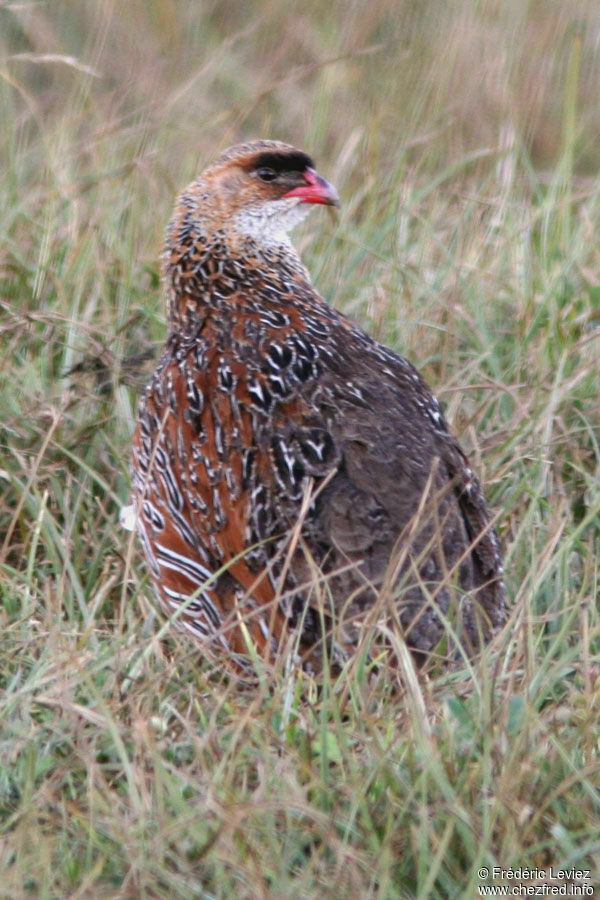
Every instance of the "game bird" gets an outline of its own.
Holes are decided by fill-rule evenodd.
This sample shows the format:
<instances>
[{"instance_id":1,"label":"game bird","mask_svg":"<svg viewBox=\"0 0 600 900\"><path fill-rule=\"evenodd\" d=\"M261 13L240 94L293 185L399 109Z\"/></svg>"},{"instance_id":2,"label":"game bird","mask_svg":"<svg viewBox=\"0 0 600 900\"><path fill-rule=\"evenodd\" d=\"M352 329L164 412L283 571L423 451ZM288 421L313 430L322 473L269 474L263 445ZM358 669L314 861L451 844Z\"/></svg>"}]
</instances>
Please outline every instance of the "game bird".
<instances>
[{"instance_id":1,"label":"game bird","mask_svg":"<svg viewBox=\"0 0 600 900\"><path fill-rule=\"evenodd\" d=\"M280 141L256 140L229 148L181 193L168 228L162 264L168 311L168 340L153 377L141 399L133 443L131 505L124 510L124 526L137 530L160 607L197 639L204 655L241 673L284 656L318 672L324 656L339 666L392 627L420 658L462 647L472 655L501 628L505 605L501 551L480 484L446 422L440 406L414 366L375 340L319 296L288 235L314 205L339 206L337 190L318 173L310 156Z\"/></svg>"}]
</instances>

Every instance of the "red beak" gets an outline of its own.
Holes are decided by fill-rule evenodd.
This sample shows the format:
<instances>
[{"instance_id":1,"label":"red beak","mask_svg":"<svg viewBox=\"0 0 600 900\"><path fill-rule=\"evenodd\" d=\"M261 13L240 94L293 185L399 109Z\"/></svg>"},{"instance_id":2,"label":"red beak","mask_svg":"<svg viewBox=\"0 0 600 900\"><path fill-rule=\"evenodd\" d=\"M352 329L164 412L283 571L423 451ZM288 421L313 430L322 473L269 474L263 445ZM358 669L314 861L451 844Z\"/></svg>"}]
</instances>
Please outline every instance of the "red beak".
<instances>
[{"instance_id":1,"label":"red beak","mask_svg":"<svg viewBox=\"0 0 600 900\"><path fill-rule=\"evenodd\" d=\"M307 184L295 188L283 195L283 197L301 197L301 202L310 203L316 203L330 205L340 207L340 200L336 189L312 168L307 168L303 174Z\"/></svg>"}]
</instances>

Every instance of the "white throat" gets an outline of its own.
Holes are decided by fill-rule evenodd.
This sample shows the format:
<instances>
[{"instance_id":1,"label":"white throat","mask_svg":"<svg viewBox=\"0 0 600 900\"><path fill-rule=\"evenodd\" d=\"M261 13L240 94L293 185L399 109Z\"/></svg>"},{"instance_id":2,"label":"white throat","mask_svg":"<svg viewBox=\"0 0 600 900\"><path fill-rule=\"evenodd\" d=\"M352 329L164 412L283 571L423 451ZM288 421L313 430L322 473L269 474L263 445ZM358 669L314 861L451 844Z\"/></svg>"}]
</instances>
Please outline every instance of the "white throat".
<instances>
[{"instance_id":1,"label":"white throat","mask_svg":"<svg viewBox=\"0 0 600 900\"><path fill-rule=\"evenodd\" d=\"M241 210L235 217L233 221L234 228L242 235L267 248L286 247L292 247L289 234L294 227L304 220L312 208L312 204L304 203L297 196L264 203Z\"/></svg>"}]
</instances>

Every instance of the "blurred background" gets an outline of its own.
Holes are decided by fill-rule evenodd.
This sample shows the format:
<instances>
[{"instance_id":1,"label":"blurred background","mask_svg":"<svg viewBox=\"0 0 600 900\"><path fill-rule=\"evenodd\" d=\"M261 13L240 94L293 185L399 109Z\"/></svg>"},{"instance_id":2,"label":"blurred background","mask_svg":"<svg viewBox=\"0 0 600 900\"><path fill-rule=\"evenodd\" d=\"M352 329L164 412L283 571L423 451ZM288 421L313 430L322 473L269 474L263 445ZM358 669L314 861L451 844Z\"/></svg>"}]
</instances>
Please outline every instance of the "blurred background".
<instances>
[{"instance_id":1,"label":"blurred background","mask_svg":"<svg viewBox=\"0 0 600 900\"><path fill-rule=\"evenodd\" d=\"M432 0L333 0L329 3L301 0L293 7L272 0L181 2L174 0L97 0L88 4L70 0L4 2L0 5L4 90L11 95L15 121L3 123L23 150L32 154L41 128L63 164L66 178L69 164L99 177L93 166L108 157L122 162L162 164L175 183L225 145L250 135L276 135L315 148L329 160L352 165L373 154L385 170L404 161L447 165L475 151L505 149L508 140L523 146L536 169L553 165L564 148L565 101L569 90L575 91L578 105L577 168L581 172L595 173L599 159L600 106L598 99L600 12L594 0L555 3L550 0L451 0L443 5Z\"/></svg>"},{"instance_id":2,"label":"blurred background","mask_svg":"<svg viewBox=\"0 0 600 900\"><path fill-rule=\"evenodd\" d=\"M504 202L517 183L517 202L549 184L587 191L600 163L600 9L594 0L454 0L441 4L432 0L300 0L292 6L268 0L211 2L78 0L0 2L2 206L10 211L2 235L1 273L17 279L18 300L31 310L54 303L49 271L92 253L95 257L95 284L79 280L78 321L114 331L110 291L118 291L124 275L110 267L134 266L134 286L152 290L161 238L174 194L225 146L248 137L275 137L306 149L340 190L345 204L336 237L346 245L346 258L335 256L321 285L339 287L331 266L343 265L342 304L361 293L374 254L360 254L348 223L365 222L369 216L395 223L376 232L377 252L405 268L439 265L443 251L414 250L413 225L425 197L423 213L446 229L448 242L457 236L456 209L470 191L480 194L480 209L473 203L473 216L490 215L499 227ZM14 297L15 283L5 289Z\"/></svg>"},{"instance_id":3,"label":"blurred background","mask_svg":"<svg viewBox=\"0 0 600 900\"><path fill-rule=\"evenodd\" d=\"M454 0L441 4L433 0L300 0L292 6L271 0L204 2L169 0L11 2L0 3L2 204L11 211L2 237L2 272L21 280L19 298L30 310L53 301L49 267L93 252L98 279L87 285L76 316L85 322L85 308L95 307L94 325L113 330L112 303L93 303L101 285L105 302L123 276L110 266L136 266L135 285L152 289L161 237L174 194L225 146L248 137L274 137L296 144L309 152L340 191L345 202L337 238L345 242L344 277L350 303L374 260L358 259L345 223L398 214L394 227L380 230L377 249L399 265L440 265L440 254L411 251L411 229L421 199L437 190L425 213L435 220L437 202L452 241L458 226L449 214L471 189L489 215L498 227L506 198L518 181L517 201L550 184L587 191L600 163L600 9L594 0ZM358 283L351 275L358 264Z\"/></svg>"}]
</instances>

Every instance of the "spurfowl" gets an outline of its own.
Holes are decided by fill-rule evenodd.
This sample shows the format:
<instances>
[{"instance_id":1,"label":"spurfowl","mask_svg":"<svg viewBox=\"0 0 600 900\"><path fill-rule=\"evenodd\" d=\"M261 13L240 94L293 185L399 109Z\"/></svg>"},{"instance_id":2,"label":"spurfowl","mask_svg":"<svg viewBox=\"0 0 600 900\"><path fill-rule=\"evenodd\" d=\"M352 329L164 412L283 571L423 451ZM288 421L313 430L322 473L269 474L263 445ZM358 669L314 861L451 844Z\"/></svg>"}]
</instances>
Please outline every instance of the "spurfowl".
<instances>
[{"instance_id":1,"label":"spurfowl","mask_svg":"<svg viewBox=\"0 0 600 900\"><path fill-rule=\"evenodd\" d=\"M253 141L228 149L181 194L168 228L162 266L168 301L168 336L165 350L141 402L133 446L132 502L125 520L138 531L160 605L195 636L210 657L228 661L237 671L248 669L253 654L267 661L288 645L307 667L318 668L324 645L338 662L348 658L366 627L390 617L399 623L409 645L422 654L435 649L451 620L451 647L459 641L471 653L500 628L504 611L501 554L480 485L446 423L439 404L411 363L370 338L317 293L287 234L314 204L338 205L338 195L305 153L278 141Z\"/></svg>"}]
</instances>

